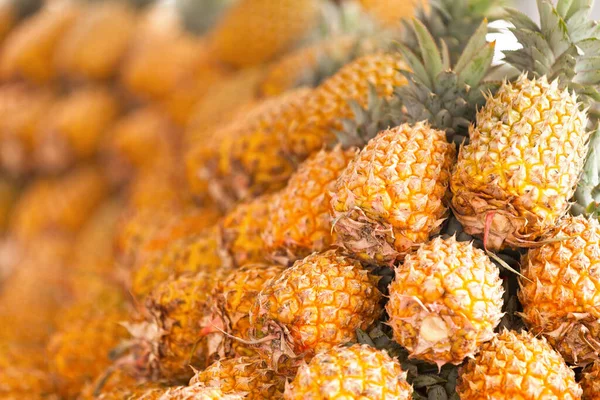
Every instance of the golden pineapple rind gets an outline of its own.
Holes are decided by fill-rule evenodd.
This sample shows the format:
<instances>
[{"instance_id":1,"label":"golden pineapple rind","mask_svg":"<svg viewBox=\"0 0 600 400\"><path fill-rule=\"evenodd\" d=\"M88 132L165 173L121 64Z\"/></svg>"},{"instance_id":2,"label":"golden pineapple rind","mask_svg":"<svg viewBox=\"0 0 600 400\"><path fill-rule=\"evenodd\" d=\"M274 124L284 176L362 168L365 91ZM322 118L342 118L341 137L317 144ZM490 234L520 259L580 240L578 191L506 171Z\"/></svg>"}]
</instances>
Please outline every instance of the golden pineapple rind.
<instances>
[{"instance_id":1,"label":"golden pineapple rind","mask_svg":"<svg viewBox=\"0 0 600 400\"><path fill-rule=\"evenodd\" d=\"M583 365L600 358L600 223L594 218L574 217L568 216L541 238L543 244L539 248L530 249L521 262L521 273L519 298L523 307L523 319L534 334L543 334L568 362Z\"/></svg>"},{"instance_id":2,"label":"golden pineapple rind","mask_svg":"<svg viewBox=\"0 0 600 400\"><path fill-rule=\"evenodd\" d=\"M416 253L407 256L403 265L396 268L396 277L389 287L390 299L386 306L395 341L408 349L411 357L427 361L441 366L447 363L460 364L465 358L474 356L480 346L494 336L494 330L502 318L503 288L498 269L482 250L473 247L471 243L457 242L455 238L443 239L439 237L419 247Z\"/></svg>"},{"instance_id":3,"label":"golden pineapple rind","mask_svg":"<svg viewBox=\"0 0 600 400\"><path fill-rule=\"evenodd\" d=\"M358 398L362 399L403 400L412 399L413 388L406 380L407 373L403 371L398 361L394 360L384 351L375 349L367 345L356 344L350 347L336 347L315 356L309 363L301 366L295 378L285 389L284 400L325 399L343 399Z\"/></svg>"},{"instance_id":4,"label":"golden pineapple rind","mask_svg":"<svg viewBox=\"0 0 600 400\"><path fill-rule=\"evenodd\" d=\"M257 339L270 335L278 337L270 343L257 348L260 354L276 364L280 355L270 347L290 343L291 352L282 355L309 357L316 353L356 339L356 328L365 329L379 317L383 311L380 302L382 296L366 270L356 261L333 250L322 253L315 253L297 262L275 279L268 282L258 296L250 313L250 321L253 326L252 333Z\"/></svg>"},{"instance_id":5,"label":"golden pineapple rind","mask_svg":"<svg viewBox=\"0 0 600 400\"><path fill-rule=\"evenodd\" d=\"M356 154L356 149L344 150L339 146L330 151L321 151L304 162L290 179L285 189L276 194L269 206L270 215L264 236L268 250L274 258L287 263L307 256L316 251L322 251L329 247L334 241L331 220L331 194L339 176Z\"/></svg>"},{"instance_id":6,"label":"golden pineapple rind","mask_svg":"<svg viewBox=\"0 0 600 400\"><path fill-rule=\"evenodd\" d=\"M380 264L389 264L403 257L438 231L448 211L447 202L450 169L455 156L455 147L448 143L444 132L430 128L424 121L413 125L405 124L380 133L368 143L340 176L332 200L334 230L338 236L338 243L364 261Z\"/></svg>"},{"instance_id":7,"label":"golden pineapple rind","mask_svg":"<svg viewBox=\"0 0 600 400\"><path fill-rule=\"evenodd\" d=\"M459 371L459 380L456 388L461 400L497 399L550 400L576 400L581 398L582 388L576 383L574 373L566 364L560 355L552 349L545 339L539 339L526 332L516 333L512 331L505 330L483 345L478 355L466 363Z\"/></svg>"},{"instance_id":8,"label":"golden pineapple rind","mask_svg":"<svg viewBox=\"0 0 600 400\"><path fill-rule=\"evenodd\" d=\"M477 114L477 123L470 127L470 143L461 148L451 181L453 211L469 235L483 235L487 232L487 248L498 249L505 245L521 247L538 238L546 230L553 226L567 210L586 157L589 134L586 129L588 114L580 109L576 94L558 88L558 80L548 84L546 77L530 80L523 74L517 81L504 83L494 97L488 97L486 104Z\"/></svg>"}]
</instances>

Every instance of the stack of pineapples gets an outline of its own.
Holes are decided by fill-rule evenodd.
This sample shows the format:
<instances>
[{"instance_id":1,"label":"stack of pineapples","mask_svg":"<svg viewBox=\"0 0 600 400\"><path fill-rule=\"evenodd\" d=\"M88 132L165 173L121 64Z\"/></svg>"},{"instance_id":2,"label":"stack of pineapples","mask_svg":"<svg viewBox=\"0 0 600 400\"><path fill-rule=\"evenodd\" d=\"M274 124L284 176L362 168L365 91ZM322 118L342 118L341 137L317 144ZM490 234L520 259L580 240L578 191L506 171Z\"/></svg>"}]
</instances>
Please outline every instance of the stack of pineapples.
<instances>
[{"instance_id":1,"label":"stack of pineapples","mask_svg":"<svg viewBox=\"0 0 600 400\"><path fill-rule=\"evenodd\" d=\"M399 0L330 1L326 0L180 0L174 5L135 1L11 0L0 5L0 399L40 399L600 399L600 113L600 28L590 18L592 0L538 0L539 23L493 0L433 0L428 4ZM506 20L521 48L500 53L488 39L493 20Z\"/></svg>"}]
</instances>

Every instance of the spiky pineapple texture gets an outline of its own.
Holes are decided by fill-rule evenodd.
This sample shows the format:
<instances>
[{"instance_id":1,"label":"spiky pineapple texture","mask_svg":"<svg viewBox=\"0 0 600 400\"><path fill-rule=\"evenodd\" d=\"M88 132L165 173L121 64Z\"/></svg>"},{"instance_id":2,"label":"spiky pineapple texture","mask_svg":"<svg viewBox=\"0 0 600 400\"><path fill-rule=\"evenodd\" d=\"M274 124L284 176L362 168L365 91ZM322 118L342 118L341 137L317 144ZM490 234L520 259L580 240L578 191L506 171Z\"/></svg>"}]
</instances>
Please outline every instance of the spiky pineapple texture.
<instances>
[{"instance_id":1,"label":"spiky pineapple texture","mask_svg":"<svg viewBox=\"0 0 600 400\"><path fill-rule=\"evenodd\" d=\"M290 179L285 189L277 193L269 204L269 217L264 235L267 248L274 258L283 262L295 261L317 251L322 251L329 247L334 241L331 222L330 211L331 193L339 176L356 154L356 149L344 150L338 146L330 151L321 151L304 162Z\"/></svg>"},{"instance_id":2,"label":"spiky pineapple texture","mask_svg":"<svg viewBox=\"0 0 600 400\"><path fill-rule=\"evenodd\" d=\"M333 228L338 236L338 242L357 257L367 262L389 264L403 257L438 231L447 213L447 190L450 177L449 170L455 158L455 147L448 143L444 132L433 129L424 121L413 125L406 124L381 132L366 145L344 171L338 180L332 199Z\"/></svg>"},{"instance_id":3,"label":"spiky pineapple texture","mask_svg":"<svg viewBox=\"0 0 600 400\"><path fill-rule=\"evenodd\" d=\"M267 364L257 356L252 357L241 357L224 359L217 361L202 371L197 372L195 376L190 380L190 385L199 384L204 384L209 387L214 387L218 388L225 394L246 393L246 399L250 400L273 399L282 399L284 389L286 381L286 377L268 369Z\"/></svg>"},{"instance_id":4,"label":"spiky pineapple texture","mask_svg":"<svg viewBox=\"0 0 600 400\"><path fill-rule=\"evenodd\" d=\"M316 355L309 363L301 366L295 378L286 388L284 396L286 400L318 399L329 400L353 398L359 398L367 400L383 399L388 400L407 400L412 399L413 388L406 381L406 375L397 360L392 359L385 351L378 350L366 345L355 344L349 347L336 347Z\"/></svg>"},{"instance_id":5,"label":"spiky pineapple texture","mask_svg":"<svg viewBox=\"0 0 600 400\"><path fill-rule=\"evenodd\" d=\"M583 365L600 359L600 266L597 259L600 254L600 224L597 219L590 219L568 216L541 237L541 246L530 250L524 256L521 263L521 273L519 298L523 306L523 317L531 332L544 335L547 339L563 356L568 362Z\"/></svg>"},{"instance_id":6,"label":"spiky pineapple texture","mask_svg":"<svg viewBox=\"0 0 600 400\"><path fill-rule=\"evenodd\" d=\"M477 123L470 128L470 143L461 148L451 181L453 211L467 233L486 237L486 246L491 249L499 249L507 245L517 247L527 246L555 223L567 210L585 160L589 135L587 128L587 115L580 107L577 96L567 90L559 90L558 81L548 82L545 77L531 80L522 74L515 82L504 82L494 97L488 97L486 104L477 114Z\"/></svg>"},{"instance_id":7,"label":"spiky pineapple texture","mask_svg":"<svg viewBox=\"0 0 600 400\"><path fill-rule=\"evenodd\" d=\"M576 382L574 373L566 364L560 355L549 345L545 339L539 339L526 332L517 333L512 331L504 330L487 343L482 346L478 355L469 361L460 369L457 390L461 400L473 400L482 398L505 399L517 398L530 400L541 399L556 399L573 400L581 398L582 390Z\"/></svg>"},{"instance_id":8,"label":"spiky pineapple texture","mask_svg":"<svg viewBox=\"0 0 600 400\"><path fill-rule=\"evenodd\" d=\"M390 299L386 306L390 324L394 332L394 339L409 350L411 357L434 363L441 367L447 363L460 364L465 358L474 356L481 345L493 337L495 328L499 323L502 316L503 290L498 269L482 250L475 248L469 242L457 242L455 238L443 239L439 237L423 245L413 254L409 254L402 265L396 268L394 280L389 288Z\"/></svg>"},{"instance_id":9,"label":"spiky pineapple texture","mask_svg":"<svg viewBox=\"0 0 600 400\"><path fill-rule=\"evenodd\" d=\"M144 400L242 400L247 398L245 393L225 393L218 387L209 387L199 384L194 385L175 387L164 390L160 393L158 397L153 397L147 398L143 396L137 398Z\"/></svg>"},{"instance_id":10,"label":"spiky pineapple texture","mask_svg":"<svg viewBox=\"0 0 600 400\"><path fill-rule=\"evenodd\" d=\"M220 339L214 345L210 334L213 330L212 318L208 301L214 277L206 273L184 275L178 278L165 281L155 288L151 295L146 300L146 309L149 319L140 323L129 323L127 326L133 337L129 356L134 364L141 367L141 374L154 379L164 379L171 382L182 382L192 377L194 371L189 367L204 368L218 355Z\"/></svg>"},{"instance_id":11,"label":"spiky pineapple texture","mask_svg":"<svg viewBox=\"0 0 600 400\"><path fill-rule=\"evenodd\" d=\"M269 360L270 364L276 366L281 359L301 357L310 357L315 354L356 338L356 328L365 329L380 316L383 310L380 304L381 296L372 277L359 263L335 250L330 250L322 253L315 253L297 262L278 277L268 282L257 297L250 314L251 335L258 340L267 337L272 337L269 341L256 347L259 354Z\"/></svg>"}]
</instances>

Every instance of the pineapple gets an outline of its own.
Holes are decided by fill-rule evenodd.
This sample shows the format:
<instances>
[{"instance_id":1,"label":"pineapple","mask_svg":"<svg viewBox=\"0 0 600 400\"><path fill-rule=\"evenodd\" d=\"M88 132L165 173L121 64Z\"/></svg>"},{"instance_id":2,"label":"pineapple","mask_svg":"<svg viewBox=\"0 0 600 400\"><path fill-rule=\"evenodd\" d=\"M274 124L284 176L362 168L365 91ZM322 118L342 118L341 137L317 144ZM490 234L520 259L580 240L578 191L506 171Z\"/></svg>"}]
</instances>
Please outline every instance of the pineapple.
<instances>
[{"instance_id":1,"label":"pineapple","mask_svg":"<svg viewBox=\"0 0 600 400\"><path fill-rule=\"evenodd\" d=\"M169 382L180 382L190 379L193 374L192 368L206 368L218 354L219 349L213 348L210 333L213 329L209 300L209 295L214 286L215 277L205 272L195 274L187 274L175 279L166 280L156 287L146 301L146 312L149 318L146 322L128 324L128 328L133 337L130 356L132 365L141 369L139 373L152 379L163 379Z\"/></svg>"},{"instance_id":2,"label":"pineapple","mask_svg":"<svg viewBox=\"0 0 600 400\"><path fill-rule=\"evenodd\" d=\"M365 329L380 316L383 311L380 302L382 296L368 272L356 261L333 250L320 253L316 253L298 261L278 277L268 282L257 297L250 313L251 337L262 343L256 346L257 350L276 370L281 361L286 362L286 358L310 358L315 354L356 338L356 328Z\"/></svg>"},{"instance_id":3,"label":"pineapple","mask_svg":"<svg viewBox=\"0 0 600 400\"><path fill-rule=\"evenodd\" d=\"M267 368L266 363L257 357L239 357L237 358L229 358L217 361L202 371L197 372L190 382L191 386L198 384L203 384L209 387L214 387L220 389L224 394L247 393L244 398L251 400L282 399L283 392L285 387L286 378Z\"/></svg>"},{"instance_id":4,"label":"pineapple","mask_svg":"<svg viewBox=\"0 0 600 400\"><path fill-rule=\"evenodd\" d=\"M290 0L281 0L275 3L268 0L240 0L226 11L209 34L213 42L215 54L220 60L236 67L246 67L261 64L274 58L301 40L317 23L319 11L319 5L317 0L305 0L301 2Z\"/></svg>"},{"instance_id":5,"label":"pineapple","mask_svg":"<svg viewBox=\"0 0 600 400\"><path fill-rule=\"evenodd\" d=\"M171 388L166 390L161 396L156 398L158 400L242 400L248 397L243 393L225 394L220 388L214 387L207 387L203 385L196 384L194 385ZM153 400L153 397L148 398L143 396L139 397L134 397L146 400Z\"/></svg>"},{"instance_id":6,"label":"pineapple","mask_svg":"<svg viewBox=\"0 0 600 400\"><path fill-rule=\"evenodd\" d=\"M225 331L230 334L223 337L227 351L230 346L235 355L244 356L256 355L256 352L242 341L235 340L237 337L248 341L250 328L249 313L256 297L268 281L280 275L285 267L273 264L258 264L247 264L233 271L224 279L218 282L212 296L214 303L218 308L217 315L222 321ZM232 336L233 340L228 340Z\"/></svg>"},{"instance_id":7,"label":"pineapple","mask_svg":"<svg viewBox=\"0 0 600 400\"><path fill-rule=\"evenodd\" d=\"M516 333L505 329L491 341L483 345L478 355L469 361L459 371L459 381L456 389L461 400L480 399L484 398L503 399L519 398L525 400L550 399L573 400L581 398L582 390L576 382L574 373L565 363L558 353L554 351L544 339L539 339L526 332Z\"/></svg>"},{"instance_id":8,"label":"pineapple","mask_svg":"<svg viewBox=\"0 0 600 400\"><path fill-rule=\"evenodd\" d=\"M499 249L507 245L515 247L529 246L558 221L566 212L585 159L589 134L586 128L587 122L586 112L581 110L577 96L566 89L560 90L557 79L549 83L546 77L531 80L522 74L516 82L504 82L495 96L489 98L485 105L477 114L477 123L470 128L470 143L462 148L451 178L452 200L452 209L468 234L484 236L485 245L490 249Z\"/></svg>"},{"instance_id":9,"label":"pineapple","mask_svg":"<svg viewBox=\"0 0 600 400\"><path fill-rule=\"evenodd\" d=\"M221 257L217 233L216 229L208 229L200 233L187 236L172 241L161 250L142 258L132 272L131 287L132 294L137 298L144 299L154 288L167 279L191 273L206 272L218 277L222 275L228 270Z\"/></svg>"},{"instance_id":10,"label":"pineapple","mask_svg":"<svg viewBox=\"0 0 600 400\"><path fill-rule=\"evenodd\" d=\"M543 246L529 250L522 260L519 298L523 306L523 318L532 333L544 335L552 346L558 350L569 363L584 365L595 360L600 360L600 293L598 289L600 282L600 267L595 259L600 252L600 223L595 219L580 217L566 217L542 236Z\"/></svg>"},{"instance_id":11,"label":"pineapple","mask_svg":"<svg viewBox=\"0 0 600 400\"><path fill-rule=\"evenodd\" d=\"M596 362L583 370L582 378L579 382L583 390L583 400L594 400L600 398L600 362Z\"/></svg>"},{"instance_id":12,"label":"pineapple","mask_svg":"<svg viewBox=\"0 0 600 400\"><path fill-rule=\"evenodd\" d=\"M27 242L20 251L10 274L2 283L0 294L0 341L6 339L21 343L34 344L44 344L57 325L61 307L68 299L66 276L68 270L71 253L72 241L63 235L54 234L36 237Z\"/></svg>"},{"instance_id":13,"label":"pineapple","mask_svg":"<svg viewBox=\"0 0 600 400\"><path fill-rule=\"evenodd\" d=\"M10 33L3 44L2 52L0 54L0 76L5 79L16 78L22 78L37 84L45 83L55 78L56 72L54 65L54 53L60 42L70 28L75 22L81 9L75 2L59 0L46 3L42 10L26 20Z\"/></svg>"},{"instance_id":14,"label":"pineapple","mask_svg":"<svg viewBox=\"0 0 600 400\"><path fill-rule=\"evenodd\" d=\"M362 7L375 18L375 20L384 26L395 28L399 26L402 19L413 16L417 7L422 6L427 3L420 0L359 0Z\"/></svg>"},{"instance_id":15,"label":"pineapple","mask_svg":"<svg viewBox=\"0 0 600 400\"><path fill-rule=\"evenodd\" d=\"M2 233L6 230L9 219L18 196L18 187L15 183L8 179L4 177L0 177L0 233Z\"/></svg>"},{"instance_id":16,"label":"pineapple","mask_svg":"<svg viewBox=\"0 0 600 400\"><path fill-rule=\"evenodd\" d=\"M37 235L47 231L70 233L76 233L84 224L108 193L109 188L105 178L94 166L83 166L69 173L63 177L43 179L34 182L26 189L16 205L10 223L10 232L16 239L26 241Z\"/></svg>"},{"instance_id":17,"label":"pineapple","mask_svg":"<svg viewBox=\"0 0 600 400\"><path fill-rule=\"evenodd\" d=\"M107 161L109 172L118 181L132 179L137 172L151 170L157 165L168 165L173 163L176 155L175 143L176 131L166 116L155 107L149 106L142 108L136 109L118 119L108 130L106 134L106 139L102 146L102 154Z\"/></svg>"},{"instance_id":18,"label":"pineapple","mask_svg":"<svg viewBox=\"0 0 600 400\"><path fill-rule=\"evenodd\" d=\"M50 360L50 369L57 382L59 393L68 398L75 397L81 390L85 384L103 372L111 364L110 353L118 344L122 340L126 338L127 330L119 324L126 319L126 314L119 310L106 310L106 312L96 312L92 318L72 320L69 326L55 333L50 339L47 349L47 353Z\"/></svg>"},{"instance_id":19,"label":"pineapple","mask_svg":"<svg viewBox=\"0 0 600 400\"><path fill-rule=\"evenodd\" d=\"M33 170L35 166L33 159L39 123L48 113L52 105L54 94L48 89L33 89L23 84L16 83L3 85L0 89L0 164L5 171L14 176L22 176Z\"/></svg>"},{"instance_id":20,"label":"pineapple","mask_svg":"<svg viewBox=\"0 0 600 400\"><path fill-rule=\"evenodd\" d=\"M412 399L413 388L406 381L407 373L403 371L399 363L382 350L378 350L366 345L355 344L349 347L335 347L317 355L306 365L301 366L292 383L286 387L284 399L289 400L318 399L328 400L352 398L368 400L408 400Z\"/></svg>"},{"instance_id":21,"label":"pineapple","mask_svg":"<svg viewBox=\"0 0 600 400\"><path fill-rule=\"evenodd\" d=\"M95 154L109 125L116 119L119 109L118 99L108 89L90 86L81 88L60 99L48 110L48 114L40 124L36 138L37 145L36 154L39 168L45 171L62 170L76 161L90 158Z\"/></svg>"},{"instance_id":22,"label":"pineapple","mask_svg":"<svg viewBox=\"0 0 600 400\"><path fill-rule=\"evenodd\" d=\"M380 133L372 139L343 172L337 182L331 202L334 220L333 228L341 245L364 261L382 264L390 264L403 257L440 230L441 224L447 213L446 199L451 167L455 157L455 148L446 141L445 133L431 128L426 122L413 125L405 124Z\"/></svg>"},{"instance_id":23,"label":"pineapple","mask_svg":"<svg viewBox=\"0 0 600 400\"><path fill-rule=\"evenodd\" d=\"M110 78L114 76L130 44L136 25L136 16L135 11L127 2L107 1L87 5L78 19L59 44L55 56L58 70L66 77L78 79L89 79L98 80Z\"/></svg>"},{"instance_id":24,"label":"pineapple","mask_svg":"<svg viewBox=\"0 0 600 400\"><path fill-rule=\"evenodd\" d=\"M0 398L7 400L36 399L45 399L50 397L54 391L53 383L50 376L47 372L47 366L43 356L43 349L36 346L18 344L6 342L0 342Z\"/></svg>"},{"instance_id":25,"label":"pineapple","mask_svg":"<svg viewBox=\"0 0 600 400\"><path fill-rule=\"evenodd\" d=\"M269 212L270 216L264 233L267 250L276 259L286 263L302 258L316 251L322 251L329 247L334 240L330 215L331 192L334 190L336 181L356 153L354 149L344 150L339 145L330 151L322 151L316 154L303 163L288 182L287 187L275 195L269 205Z\"/></svg>"},{"instance_id":26,"label":"pineapple","mask_svg":"<svg viewBox=\"0 0 600 400\"><path fill-rule=\"evenodd\" d=\"M223 249L233 266L241 266L247 263L265 261L268 257L264 240L261 236L265 229L270 218L268 205L272 202L273 195L266 195L249 202L240 204L225 216L220 224Z\"/></svg>"},{"instance_id":27,"label":"pineapple","mask_svg":"<svg viewBox=\"0 0 600 400\"><path fill-rule=\"evenodd\" d=\"M474 356L482 344L494 337L494 329L499 323L502 316L503 288L498 269L482 250L474 248L471 243L457 242L455 238L443 239L438 237L420 247L415 254L409 254L402 265L396 268L395 279L389 287L390 300L385 307L390 318L389 323L394 333L394 340L407 349L411 357L434 363L440 367L447 363L460 364L465 358Z\"/></svg>"},{"instance_id":28,"label":"pineapple","mask_svg":"<svg viewBox=\"0 0 600 400\"><path fill-rule=\"evenodd\" d=\"M287 121L293 121L310 95L310 90L299 89L283 95L265 100L236 118L233 122L213 131L203 131L209 135L202 141L198 138L186 155L186 168L189 188L196 197L206 196L207 193L218 203L230 208L237 199L253 198L264 192L272 192L282 188L293 171L293 164L281 151L278 133L287 129Z\"/></svg>"}]
</instances>

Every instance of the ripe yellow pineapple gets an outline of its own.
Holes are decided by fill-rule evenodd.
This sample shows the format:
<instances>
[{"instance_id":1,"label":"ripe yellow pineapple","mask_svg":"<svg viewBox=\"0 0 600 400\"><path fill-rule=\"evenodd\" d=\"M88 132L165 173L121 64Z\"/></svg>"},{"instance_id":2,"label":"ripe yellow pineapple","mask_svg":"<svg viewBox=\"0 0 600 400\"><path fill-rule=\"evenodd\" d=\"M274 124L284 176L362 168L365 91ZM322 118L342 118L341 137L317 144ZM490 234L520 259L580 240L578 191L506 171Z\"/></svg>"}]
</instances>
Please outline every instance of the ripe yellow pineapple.
<instances>
[{"instance_id":1,"label":"ripe yellow pineapple","mask_svg":"<svg viewBox=\"0 0 600 400\"><path fill-rule=\"evenodd\" d=\"M47 82L55 77L56 73L54 66L54 53L61 40L78 17L80 8L76 2L59 0L46 3L42 10L26 20L13 30L4 42L0 57L0 76L6 79L11 78L22 78L37 83Z\"/></svg>"},{"instance_id":2,"label":"ripe yellow pineapple","mask_svg":"<svg viewBox=\"0 0 600 400\"><path fill-rule=\"evenodd\" d=\"M551 348L545 339L539 339L526 332L516 333L512 331L504 330L491 341L482 346L478 355L471 359L459 371L459 381L456 389L461 400L478 400L483 398L498 399L511 399L516 398L526 400L546 399L551 400L575 400L581 398L582 390L576 382L574 373L565 363L561 356Z\"/></svg>"},{"instance_id":3,"label":"ripe yellow pineapple","mask_svg":"<svg viewBox=\"0 0 600 400\"><path fill-rule=\"evenodd\" d=\"M21 251L8 277L3 280L0 295L0 341L7 339L22 343L33 344L44 344L57 324L62 306L68 299L66 276L68 271L72 244L71 240L60 234L54 234L37 237L28 241Z\"/></svg>"},{"instance_id":4,"label":"ripe yellow pineapple","mask_svg":"<svg viewBox=\"0 0 600 400\"><path fill-rule=\"evenodd\" d=\"M157 250L152 254L140 258L132 273L131 286L132 293L136 298L143 299L157 286L162 282L170 278L192 273L204 272L212 274L216 278L222 276L229 269L221 256L218 237L218 231L214 229L208 229L199 233L188 235L171 241L161 250Z\"/></svg>"},{"instance_id":5,"label":"ripe yellow pineapple","mask_svg":"<svg viewBox=\"0 0 600 400\"><path fill-rule=\"evenodd\" d=\"M403 264L396 268L395 279L389 287L390 299L386 306L394 336L394 340L407 349L411 357L437 364L440 368L447 363L460 364L466 358L475 355L480 346L494 336L494 330L502 318L503 288L498 269L482 250L474 248L471 243L457 242L455 238L443 239L438 237L420 247L416 253L407 255Z\"/></svg>"},{"instance_id":6,"label":"ripe yellow pineapple","mask_svg":"<svg viewBox=\"0 0 600 400\"><path fill-rule=\"evenodd\" d=\"M600 362L596 362L584 369L582 374L582 378L579 382L583 390L582 400L595 400L600 398Z\"/></svg>"},{"instance_id":7,"label":"ripe yellow pineapple","mask_svg":"<svg viewBox=\"0 0 600 400\"><path fill-rule=\"evenodd\" d=\"M359 2L365 10L375 18L380 24L393 28L399 28L402 19L412 17L418 7L427 4L427 2L420 0L359 0Z\"/></svg>"},{"instance_id":8,"label":"ripe yellow pineapple","mask_svg":"<svg viewBox=\"0 0 600 400\"><path fill-rule=\"evenodd\" d=\"M321 399L325 400L357 398L368 400L387 399L406 400L412 399L413 388L406 380L407 373L403 371L398 361L393 359L384 351L375 349L367 345L356 344L349 347L335 347L314 357L309 364L301 366L295 378L285 389L284 400Z\"/></svg>"},{"instance_id":9,"label":"ripe yellow pineapple","mask_svg":"<svg viewBox=\"0 0 600 400\"><path fill-rule=\"evenodd\" d=\"M214 302L218 309L217 316L221 319L224 330L230 335L223 335L227 352L230 346L233 354L241 356L250 356L255 354L255 350L234 338L240 338L244 340L250 340L249 331L250 327L249 314L256 297L269 280L276 277L284 270L283 266L272 264L247 264L237 269L232 270L226 278L218 282L213 293Z\"/></svg>"},{"instance_id":10,"label":"ripe yellow pineapple","mask_svg":"<svg viewBox=\"0 0 600 400\"><path fill-rule=\"evenodd\" d=\"M47 348L47 352L50 362L50 369L57 383L58 391L67 398L75 397L81 391L85 384L90 382L97 376L104 372L111 364L110 354L119 343L119 342L127 337L127 330L119 324L127 319L127 315L123 310L115 309L102 312L95 312L93 317L82 319L71 320L69 325L60 330L51 337Z\"/></svg>"},{"instance_id":11,"label":"ripe yellow pineapple","mask_svg":"<svg viewBox=\"0 0 600 400\"><path fill-rule=\"evenodd\" d=\"M48 113L54 99L52 92L48 89L32 89L25 85L19 83L3 85L0 89L0 163L3 169L13 175L22 175L31 171L34 167L33 159L35 144L39 123Z\"/></svg>"},{"instance_id":12,"label":"ripe yellow pineapple","mask_svg":"<svg viewBox=\"0 0 600 400\"><path fill-rule=\"evenodd\" d=\"M240 204L225 216L220 224L223 248L234 266L241 266L247 263L264 261L268 258L264 241L262 234L265 230L267 224L270 217L268 207L272 200L272 195L265 195L249 202Z\"/></svg>"},{"instance_id":13,"label":"ripe yellow pineapple","mask_svg":"<svg viewBox=\"0 0 600 400\"><path fill-rule=\"evenodd\" d=\"M80 229L97 207L107 195L109 188L105 178L94 166L83 166L62 177L43 179L34 182L26 190L16 205L11 219L10 232L19 240L25 241L41 233L49 231L56 232L75 233Z\"/></svg>"},{"instance_id":14,"label":"ripe yellow pineapple","mask_svg":"<svg viewBox=\"0 0 600 400\"><path fill-rule=\"evenodd\" d=\"M171 388L165 390L158 400L242 400L248 397L244 392L231 394L224 393L219 387L208 387L204 385L196 384L195 385L175 387ZM150 400L155 399L152 397L148 398L143 395L140 398L138 394L138 398L145 400Z\"/></svg>"},{"instance_id":15,"label":"ripe yellow pineapple","mask_svg":"<svg viewBox=\"0 0 600 400\"><path fill-rule=\"evenodd\" d=\"M333 250L322 253L316 253L298 261L278 277L268 282L257 297L250 314L251 336L263 343L255 347L260 355L276 368L280 361L286 361L282 356L294 358L299 357L310 358L316 353L329 349L337 345L356 339L356 328L365 329L380 316L383 310L379 303L382 296L376 287L376 283L360 263ZM266 336L271 338L265 342Z\"/></svg>"},{"instance_id":16,"label":"ripe yellow pineapple","mask_svg":"<svg viewBox=\"0 0 600 400\"><path fill-rule=\"evenodd\" d=\"M106 88L90 86L78 89L55 102L48 112L47 116L41 122L36 135L36 153L37 162L42 170L50 171L63 169L76 161L90 158L96 153L107 129L116 118L119 110L119 101L112 92Z\"/></svg>"},{"instance_id":17,"label":"ripe yellow pineapple","mask_svg":"<svg viewBox=\"0 0 600 400\"><path fill-rule=\"evenodd\" d=\"M228 358L217 361L202 371L197 372L191 380L189 385L203 384L209 387L219 388L224 394L247 393L244 398L249 400L282 399L284 389L286 381L286 377L275 372L269 369L264 361L257 357L240 357L236 358Z\"/></svg>"},{"instance_id":18,"label":"ripe yellow pineapple","mask_svg":"<svg viewBox=\"0 0 600 400\"><path fill-rule=\"evenodd\" d=\"M470 128L470 143L461 149L451 180L452 198L452 209L468 234L484 236L488 249L498 249L507 245L515 247L528 246L547 230L555 225L557 221L567 210L586 156L588 136L586 111L581 111L577 96L567 89L561 90L556 80L550 83L544 78L530 80L524 75L514 82L505 82L493 97L489 97L484 107L478 111L476 124Z\"/></svg>"},{"instance_id":19,"label":"ripe yellow pineapple","mask_svg":"<svg viewBox=\"0 0 600 400\"><path fill-rule=\"evenodd\" d=\"M240 0L226 11L210 34L213 42L216 56L222 61L237 67L245 67L261 64L272 59L300 41L317 23L319 8L318 0L305 0L301 2L293 0L282 0L274 2L267 0Z\"/></svg>"},{"instance_id":20,"label":"ripe yellow pineapple","mask_svg":"<svg viewBox=\"0 0 600 400\"><path fill-rule=\"evenodd\" d=\"M106 1L87 5L81 15L59 44L55 54L57 67L63 75L73 79L106 79L114 76L130 44L136 24L136 12L127 2Z\"/></svg>"},{"instance_id":21,"label":"ripe yellow pineapple","mask_svg":"<svg viewBox=\"0 0 600 400\"><path fill-rule=\"evenodd\" d=\"M205 272L190 274L162 282L146 299L146 312L149 318L146 322L128 324L128 328L133 337L130 358L133 366L141 369L140 373L154 380L163 379L169 382L181 382L193 377L193 368L202 369L209 365L218 354L219 349L212 347L210 332L214 330L210 309L210 293L214 286L215 276Z\"/></svg>"},{"instance_id":22,"label":"ripe yellow pineapple","mask_svg":"<svg viewBox=\"0 0 600 400\"><path fill-rule=\"evenodd\" d=\"M414 125L405 124L380 133L367 144L341 175L337 183L332 200L334 222L333 227L338 236L338 241L348 250L361 259L370 262L388 264L400 259L439 230L448 210L446 203L451 166L455 156L455 147L448 143L444 131L432 129L427 123L421 122Z\"/></svg>"},{"instance_id":23,"label":"ripe yellow pineapple","mask_svg":"<svg viewBox=\"0 0 600 400\"><path fill-rule=\"evenodd\" d=\"M301 164L297 171L289 180L286 188L274 195L269 204L269 213L270 217L264 235L268 251L277 259L286 263L306 256L316 251L322 251L329 247L335 239L332 234L331 213L331 193L334 189L339 176L356 154L356 149L344 150L338 146L330 151L321 151Z\"/></svg>"},{"instance_id":24,"label":"ripe yellow pineapple","mask_svg":"<svg viewBox=\"0 0 600 400\"><path fill-rule=\"evenodd\" d=\"M50 397L54 392L54 387L51 377L48 373L43 348L33 345L21 344L0 341L0 398L8 400L33 399L45 399Z\"/></svg>"},{"instance_id":25,"label":"ripe yellow pineapple","mask_svg":"<svg viewBox=\"0 0 600 400\"><path fill-rule=\"evenodd\" d=\"M597 254L600 254L600 223L595 219L568 216L542 236L543 246L529 250L522 260L519 298L523 306L523 318L532 333L544 335L550 343L568 362L583 365L600 358L600 279L600 264L597 260Z\"/></svg>"}]
</instances>

